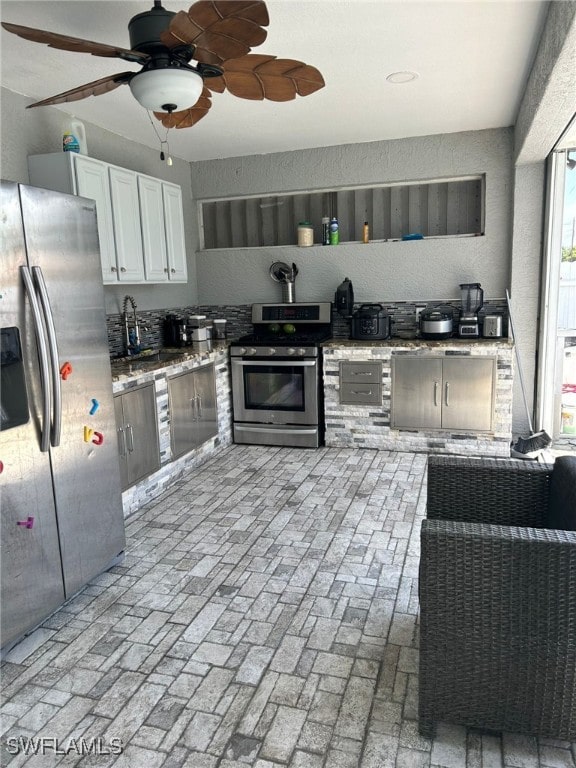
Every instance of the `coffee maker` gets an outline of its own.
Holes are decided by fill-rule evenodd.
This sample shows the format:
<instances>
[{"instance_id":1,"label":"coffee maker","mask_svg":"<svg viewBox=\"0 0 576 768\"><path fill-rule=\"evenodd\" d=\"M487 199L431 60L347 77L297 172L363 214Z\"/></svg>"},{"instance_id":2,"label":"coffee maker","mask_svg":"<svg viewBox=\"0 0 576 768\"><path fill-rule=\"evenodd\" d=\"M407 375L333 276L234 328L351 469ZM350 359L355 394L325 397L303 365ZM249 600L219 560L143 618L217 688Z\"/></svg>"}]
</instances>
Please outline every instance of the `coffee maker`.
<instances>
[{"instance_id":1,"label":"coffee maker","mask_svg":"<svg viewBox=\"0 0 576 768\"><path fill-rule=\"evenodd\" d=\"M168 314L165 319L164 324L164 342L167 347L185 347L189 342L186 321L173 314Z\"/></svg>"},{"instance_id":2,"label":"coffee maker","mask_svg":"<svg viewBox=\"0 0 576 768\"><path fill-rule=\"evenodd\" d=\"M480 283L469 283L467 284L460 284L461 294L461 310L458 327L458 335L461 337L480 337L480 331L478 313L483 305L483 291Z\"/></svg>"}]
</instances>

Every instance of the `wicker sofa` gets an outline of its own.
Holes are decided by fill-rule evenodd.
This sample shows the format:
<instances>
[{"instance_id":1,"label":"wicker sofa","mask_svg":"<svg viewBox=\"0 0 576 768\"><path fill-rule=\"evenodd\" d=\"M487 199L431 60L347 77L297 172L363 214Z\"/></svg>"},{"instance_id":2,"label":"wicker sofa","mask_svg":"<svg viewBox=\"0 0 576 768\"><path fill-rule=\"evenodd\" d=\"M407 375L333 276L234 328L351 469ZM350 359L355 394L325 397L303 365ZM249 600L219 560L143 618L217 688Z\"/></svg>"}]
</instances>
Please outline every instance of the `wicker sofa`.
<instances>
[{"instance_id":1,"label":"wicker sofa","mask_svg":"<svg viewBox=\"0 0 576 768\"><path fill-rule=\"evenodd\" d=\"M576 515L576 458L562 459L564 489L554 490L554 472L560 479L559 458L553 466L518 460L478 459L432 455L428 461L427 517L421 527L419 718L420 733L433 737L437 722L444 721L488 730L514 732L576 741L576 532L547 527L552 513L552 497L569 507L568 513Z\"/></svg>"}]
</instances>

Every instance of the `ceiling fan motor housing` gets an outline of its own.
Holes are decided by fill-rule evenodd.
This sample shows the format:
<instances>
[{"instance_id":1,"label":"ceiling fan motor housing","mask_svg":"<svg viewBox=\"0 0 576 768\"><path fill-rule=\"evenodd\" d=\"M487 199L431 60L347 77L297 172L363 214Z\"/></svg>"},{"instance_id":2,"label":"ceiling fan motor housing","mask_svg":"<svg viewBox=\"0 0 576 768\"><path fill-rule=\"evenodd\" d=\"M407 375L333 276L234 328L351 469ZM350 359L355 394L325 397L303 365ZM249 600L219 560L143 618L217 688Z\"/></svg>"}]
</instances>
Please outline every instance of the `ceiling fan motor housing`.
<instances>
[{"instance_id":1,"label":"ceiling fan motor housing","mask_svg":"<svg viewBox=\"0 0 576 768\"><path fill-rule=\"evenodd\" d=\"M160 40L161 33L166 30L171 20L176 14L163 8L160 4L155 2L154 7L149 11L138 14L131 19L128 25L130 44L131 49L151 54L152 55L159 49L165 49Z\"/></svg>"}]
</instances>

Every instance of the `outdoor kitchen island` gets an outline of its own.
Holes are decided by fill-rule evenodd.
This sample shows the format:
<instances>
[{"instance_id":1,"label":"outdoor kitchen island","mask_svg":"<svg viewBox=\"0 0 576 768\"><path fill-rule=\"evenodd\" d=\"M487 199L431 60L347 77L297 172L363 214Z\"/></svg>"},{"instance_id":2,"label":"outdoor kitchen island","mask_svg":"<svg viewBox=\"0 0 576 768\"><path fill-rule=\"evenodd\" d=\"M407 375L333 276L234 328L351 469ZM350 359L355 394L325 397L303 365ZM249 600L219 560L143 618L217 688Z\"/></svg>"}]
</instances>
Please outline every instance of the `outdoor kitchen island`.
<instances>
[{"instance_id":1,"label":"outdoor kitchen island","mask_svg":"<svg viewBox=\"0 0 576 768\"><path fill-rule=\"evenodd\" d=\"M374 342L333 339L323 344L325 444L330 447L360 447L417 452L462 454L493 457L509 457L512 431L513 343L510 339L458 339L432 340L391 338Z\"/></svg>"}]
</instances>

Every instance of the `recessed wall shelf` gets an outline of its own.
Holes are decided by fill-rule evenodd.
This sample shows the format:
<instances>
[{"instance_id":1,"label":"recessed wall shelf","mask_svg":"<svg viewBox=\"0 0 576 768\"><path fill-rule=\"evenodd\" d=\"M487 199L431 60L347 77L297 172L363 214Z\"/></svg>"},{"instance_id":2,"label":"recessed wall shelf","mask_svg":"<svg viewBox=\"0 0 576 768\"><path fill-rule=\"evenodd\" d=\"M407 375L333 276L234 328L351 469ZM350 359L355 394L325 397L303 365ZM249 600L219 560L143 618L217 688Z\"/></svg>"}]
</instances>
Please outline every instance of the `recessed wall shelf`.
<instances>
[{"instance_id":1,"label":"recessed wall shelf","mask_svg":"<svg viewBox=\"0 0 576 768\"><path fill-rule=\"evenodd\" d=\"M371 240L400 239L403 235L419 233L426 237L472 235L481 234L484 230L485 177L479 176L363 187L354 187L331 190L299 192L255 197L203 200L198 202L202 237L201 248L206 249L296 245L298 221L310 221L314 228L314 243L320 244L322 240L322 217L335 216L339 219L340 242L362 241L362 227L365 220L369 222Z\"/></svg>"}]
</instances>

